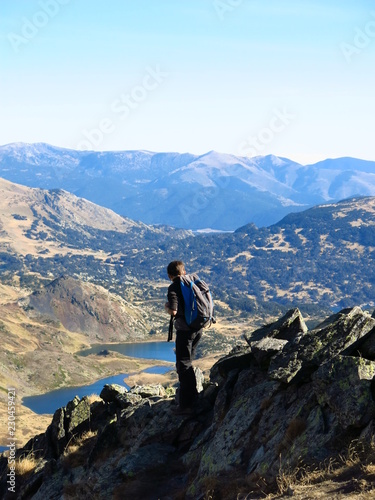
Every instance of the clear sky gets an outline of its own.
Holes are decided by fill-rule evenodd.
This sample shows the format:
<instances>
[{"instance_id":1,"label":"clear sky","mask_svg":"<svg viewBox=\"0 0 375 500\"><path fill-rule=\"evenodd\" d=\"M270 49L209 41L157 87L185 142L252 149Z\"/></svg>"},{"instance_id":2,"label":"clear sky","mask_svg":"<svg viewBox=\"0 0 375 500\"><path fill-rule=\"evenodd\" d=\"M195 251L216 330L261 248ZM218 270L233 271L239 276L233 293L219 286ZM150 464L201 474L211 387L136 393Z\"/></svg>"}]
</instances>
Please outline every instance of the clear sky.
<instances>
[{"instance_id":1,"label":"clear sky","mask_svg":"<svg viewBox=\"0 0 375 500\"><path fill-rule=\"evenodd\" d=\"M1 117L0 144L15 142L44 142L73 149L174 151L201 154L211 150L247 156L274 154L307 164L329 157L352 156L375 161L375 4L373 0L92 0L0 0L1 46L1 68L0 93Z\"/></svg>"}]
</instances>

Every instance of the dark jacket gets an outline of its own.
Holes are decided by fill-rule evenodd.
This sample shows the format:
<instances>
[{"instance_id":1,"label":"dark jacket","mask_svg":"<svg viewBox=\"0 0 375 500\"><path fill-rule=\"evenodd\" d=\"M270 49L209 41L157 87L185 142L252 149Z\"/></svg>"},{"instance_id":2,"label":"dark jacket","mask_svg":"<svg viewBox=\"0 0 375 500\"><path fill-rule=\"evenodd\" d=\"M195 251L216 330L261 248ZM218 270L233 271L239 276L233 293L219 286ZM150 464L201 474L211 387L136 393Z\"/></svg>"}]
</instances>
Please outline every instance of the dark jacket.
<instances>
[{"instance_id":1,"label":"dark jacket","mask_svg":"<svg viewBox=\"0 0 375 500\"><path fill-rule=\"evenodd\" d=\"M184 301L181 289L180 280L179 276L173 280L172 284L168 288L168 298L169 308L177 311L175 318L175 325L176 331L191 331L185 320L184 309Z\"/></svg>"}]
</instances>

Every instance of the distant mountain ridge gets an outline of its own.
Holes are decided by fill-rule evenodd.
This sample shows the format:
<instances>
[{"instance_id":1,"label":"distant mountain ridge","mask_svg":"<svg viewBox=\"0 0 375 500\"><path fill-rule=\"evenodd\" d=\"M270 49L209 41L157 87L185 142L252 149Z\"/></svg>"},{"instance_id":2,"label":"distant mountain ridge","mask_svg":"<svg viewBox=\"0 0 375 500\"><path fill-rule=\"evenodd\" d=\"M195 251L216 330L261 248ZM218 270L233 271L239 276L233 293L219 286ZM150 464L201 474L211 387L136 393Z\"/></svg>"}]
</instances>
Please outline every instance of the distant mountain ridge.
<instances>
[{"instance_id":1,"label":"distant mountain ridge","mask_svg":"<svg viewBox=\"0 0 375 500\"><path fill-rule=\"evenodd\" d=\"M113 210L118 214L149 224L164 224L194 230L210 228L221 230L232 230L249 223L254 223L259 227L272 225L289 213L300 211L312 206L355 196L375 196L375 162L351 158L330 159L311 165L302 165L291 160L270 155L251 158L219 153L212 151L202 155L172 153L158 153L146 151L86 152L59 148L42 143L32 144L15 143L0 147L0 177L32 187L51 189L59 188Z\"/></svg>"}]
</instances>

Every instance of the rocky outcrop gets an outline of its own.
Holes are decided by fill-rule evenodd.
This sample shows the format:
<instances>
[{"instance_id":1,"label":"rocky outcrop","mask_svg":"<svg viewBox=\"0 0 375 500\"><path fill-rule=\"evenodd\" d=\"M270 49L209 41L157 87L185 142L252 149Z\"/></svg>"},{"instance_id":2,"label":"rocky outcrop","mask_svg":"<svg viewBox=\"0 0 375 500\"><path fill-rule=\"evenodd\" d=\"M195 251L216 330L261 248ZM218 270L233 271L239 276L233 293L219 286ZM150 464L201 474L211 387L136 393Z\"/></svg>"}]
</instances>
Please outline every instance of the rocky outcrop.
<instances>
[{"instance_id":1,"label":"rocky outcrop","mask_svg":"<svg viewBox=\"0 0 375 500\"><path fill-rule=\"evenodd\" d=\"M196 408L192 414L181 415L174 413L175 403L172 389L159 386L136 386L128 391L122 386L105 386L101 394L102 400L89 405L87 399L75 399L65 408L57 410L46 433L31 441L19 454L33 452L40 462L38 467L30 476L19 479L19 498L39 499L68 497L165 499L174 498L201 499L209 492L213 498L231 499L241 495L256 499L264 497L264 492L271 491L281 470L292 469L303 464L316 464L336 456L354 439L368 439L375 427L375 360L373 348L375 344L375 319L357 307L335 314L309 332L299 311L295 309L273 324L265 326L246 336L246 345L238 346L211 368L210 380L203 381ZM70 443L81 435L80 460L67 462ZM6 495L5 478L5 459L1 460L2 481L0 493ZM84 439L86 430L91 431L91 438Z\"/></svg>"}]
</instances>

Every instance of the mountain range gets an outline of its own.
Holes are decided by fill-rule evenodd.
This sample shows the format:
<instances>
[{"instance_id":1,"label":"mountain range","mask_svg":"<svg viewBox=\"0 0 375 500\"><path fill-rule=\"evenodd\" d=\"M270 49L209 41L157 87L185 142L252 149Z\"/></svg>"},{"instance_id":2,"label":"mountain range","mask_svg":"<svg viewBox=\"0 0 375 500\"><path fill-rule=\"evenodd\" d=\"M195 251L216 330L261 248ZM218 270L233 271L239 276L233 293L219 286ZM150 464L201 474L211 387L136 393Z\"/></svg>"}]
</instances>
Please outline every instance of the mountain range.
<instances>
[{"instance_id":1,"label":"mountain range","mask_svg":"<svg viewBox=\"0 0 375 500\"><path fill-rule=\"evenodd\" d=\"M288 159L274 156L242 157L212 151L202 155L141 151L97 152L64 149L41 143L33 144L15 143L0 147L0 176L13 182L46 189L62 189L110 209L123 216L149 224L165 224L186 229L199 230L211 228L217 230L234 230L248 223L254 223L259 227L272 225L291 212L298 212L312 206L355 196L375 196L375 162L351 158L330 159L311 165L302 165Z\"/></svg>"}]
</instances>

